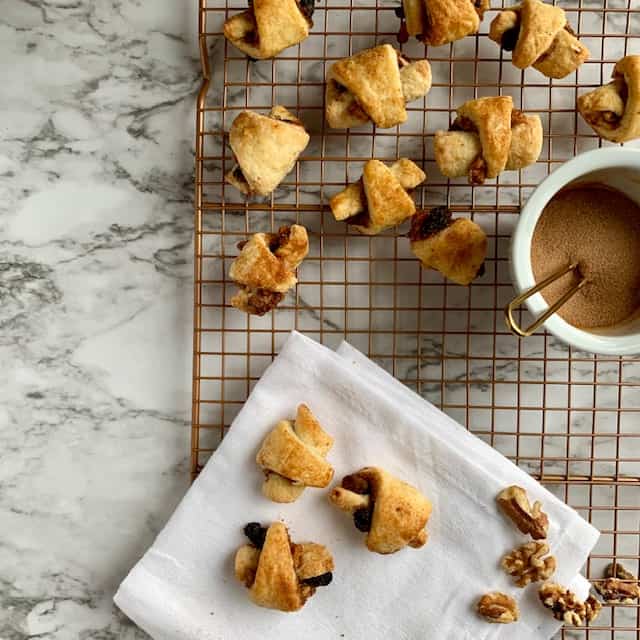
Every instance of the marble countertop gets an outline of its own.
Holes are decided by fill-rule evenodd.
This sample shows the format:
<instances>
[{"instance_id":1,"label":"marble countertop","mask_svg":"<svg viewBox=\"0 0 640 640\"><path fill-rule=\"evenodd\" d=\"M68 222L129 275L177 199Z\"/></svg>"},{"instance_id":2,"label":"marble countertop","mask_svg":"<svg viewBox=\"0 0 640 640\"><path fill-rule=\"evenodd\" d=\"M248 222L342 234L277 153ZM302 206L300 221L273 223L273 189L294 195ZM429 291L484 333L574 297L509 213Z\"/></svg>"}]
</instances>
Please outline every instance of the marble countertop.
<instances>
[{"instance_id":1,"label":"marble countertop","mask_svg":"<svg viewBox=\"0 0 640 640\"><path fill-rule=\"evenodd\" d=\"M117 611L111 600L116 587L156 534L188 486L191 368L194 98L200 83L196 2L136 2L2 0L0 18L0 302L0 570L0 639L16 640L35 636L52 640L87 638L147 638Z\"/></svg>"},{"instance_id":2,"label":"marble countertop","mask_svg":"<svg viewBox=\"0 0 640 640\"><path fill-rule=\"evenodd\" d=\"M111 600L118 584L154 538L188 487L192 348L192 237L193 233L194 101L200 83L196 1L3 0L0 4L0 254L0 468L0 640L135 639L148 637L117 611ZM539 382L546 376L566 380L565 361L545 369L539 360L539 343L531 341L531 362L517 363L505 339L504 364L495 368L494 393L516 393L515 379ZM427 341L421 347L425 379L444 375L442 365L453 347ZM454 370L460 359L446 363L447 378L486 377L487 345L470 341L479 356L467 370ZM433 402L463 402L470 397L463 384L438 384L422 389ZM588 362L572 372L583 385L585 424L590 429L594 368ZM617 522L627 531L639 530L638 512L631 509L629 521ZM624 368L628 380L639 380L640 363ZM477 405L490 387L479 385L470 392ZM314 279L316 264L310 259L300 279ZM636 475L636 454L627 448L623 454L635 463L629 474ZM564 403L568 392L566 385L554 387ZM564 358L566 350L552 340L549 346ZM611 473L611 449L605 449L610 463L598 472ZM609 382L615 387L617 368L611 367ZM629 539L629 553L637 553L637 544ZM616 40L608 56L619 55ZM601 553L610 553L611 535ZM446 79L449 70L433 68ZM434 104L444 96L433 90ZM606 442L615 445L615 433Z\"/></svg>"}]
</instances>

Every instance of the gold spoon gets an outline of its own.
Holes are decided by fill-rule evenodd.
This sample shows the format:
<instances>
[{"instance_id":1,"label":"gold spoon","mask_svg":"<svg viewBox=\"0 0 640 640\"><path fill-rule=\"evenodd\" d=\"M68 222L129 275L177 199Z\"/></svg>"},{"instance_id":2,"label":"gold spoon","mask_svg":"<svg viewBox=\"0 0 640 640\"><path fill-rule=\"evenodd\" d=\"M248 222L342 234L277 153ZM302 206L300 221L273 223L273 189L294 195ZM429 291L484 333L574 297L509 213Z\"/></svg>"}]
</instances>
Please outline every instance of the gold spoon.
<instances>
[{"instance_id":1,"label":"gold spoon","mask_svg":"<svg viewBox=\"0 0 640 640\"><path fill-rule=\"evenodd\" d=\"M514 318L514 311L531 296L545 288L553 282L578 268L578 263L575 262L559 270L531 288L522 293L513 299L505 308L505 321L507 326L512 333L521 337L527 337L533 334L549 317L555 313L579 290L588 283L587 279L583 277L570 289L564 294L532 323L529 327L523 329Z\"/></svg>"}]
</instances>

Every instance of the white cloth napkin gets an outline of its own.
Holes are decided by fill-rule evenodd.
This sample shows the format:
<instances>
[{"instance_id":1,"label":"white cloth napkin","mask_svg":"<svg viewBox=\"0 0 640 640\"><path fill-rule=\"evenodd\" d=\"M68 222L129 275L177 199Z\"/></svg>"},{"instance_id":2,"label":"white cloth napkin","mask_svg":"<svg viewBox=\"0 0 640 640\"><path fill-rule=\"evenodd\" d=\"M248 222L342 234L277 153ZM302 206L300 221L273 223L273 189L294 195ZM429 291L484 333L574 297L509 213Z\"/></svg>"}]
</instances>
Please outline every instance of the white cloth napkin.
<instances>
[{"instance_id":1,"label":"white cloth napkin","mask_svg":"<svg viewBox=\"0 0 640 640\"><path fill-rule=\"evenodd\" d=\"M503 456L408 389L346 343L336 353L294 332L254 389L229 432L150 549L128 575L115 597L116 605L157 640L266 640L335 639L452 640L548 640L560 626L538 602L535 586L517 590L498 565L503 554L526 540L496 508L495 495L509 483L525 487L531 499L540 499L550 519L549 542L559 566L554 579L586 597L588 582L577 575L598 538L598 531ZM284 506L269 502L261 495L262 474L253 460L262 440L279 419L293 417L300 402L306 402L336 442L329 455L338 480L365 465L378 465L419 487L433 501L434 511L428 525L429 541L423 549L405 549L388 557L368 552L350 518L327 502L327 490L307 489L296 503ZM300 612L288 614L255 607L232 572L235 549L245 542L241 529L249 521L269 522L281 518L288 524L294 541L312 540L329 546L336 564L332 585L319 589ZM473 609L479 596L492 589L510 593L519 601L521 620L514 625L491 625L478 618Z\"/></svg>"}]
</instances>

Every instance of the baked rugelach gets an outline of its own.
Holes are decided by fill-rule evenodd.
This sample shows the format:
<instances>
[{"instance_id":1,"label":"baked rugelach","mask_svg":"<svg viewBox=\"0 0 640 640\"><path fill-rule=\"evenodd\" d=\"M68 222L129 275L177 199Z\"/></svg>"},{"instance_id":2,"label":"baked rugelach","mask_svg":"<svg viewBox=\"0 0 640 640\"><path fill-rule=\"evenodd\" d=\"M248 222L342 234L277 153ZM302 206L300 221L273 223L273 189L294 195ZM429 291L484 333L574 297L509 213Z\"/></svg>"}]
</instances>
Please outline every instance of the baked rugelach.
<instances>
[{"instance_id":1,"label":"baked rugelach","mask_svg":"<svg viewBox=\"0 0 640 640\"><path fill-rule=\"evenodd\" d=\"M285 49L301 42L309 35L309 30L313 25L311 18L314 8L314 0L251 0L248 9L227 19L224 25L224 35L232 44L252 58L257 59L266 59L275 57Z\"/></svg>"},{"instance_id":2,"label":"baked rugelach","mask_svg":"<svg viewBox=\"0 0 640 640\"><path fill-rule=\"evenodd\" d=\"M616 63L612 76L612 81L578 98L578 110L584 119L600 137L615 142L626 142L640 137L640 55L631 55L623 58Z\"/></svg>"},{"instance_id":3,"label":"baked rugelach","mask_svg":"<svg viewBox=\"0 0 640 640\"><path fill-rule=\"evenodd\" d=\"M263 315L279 304L288 290L295 286L297 280L294 271L306 256L309 248L307 231L303 226L294 224L290 227L282 226L277 233L255 233L248 240L239 244L240 253L231 264L229 276L239 287L239 291L231 300L231 305L250 314Z\"/></svg>"},{"instance_id":4,"label":"baked rugelach","mask_svg":"<svg viewBox=\"0 0 640 640\"><path fill-rule=\"evenodd\" d=\"M326 86L326 111L327 121L330 127L340 129L361 126L371 121L381 128L389 128L405 122L407 118L405 104L426 95L431 86L431 69L429 63L425 60L410 62L388 43L360 52L350 57L335 62L329 69Z\"/></svg>"},{"instance_id":5,"label":"baked rugelach","mask_svg":"<svg viewBox=\"0 0 640 640\"><path fill-rule=\"evenodd\" d=\"M299 156L309 143L309 134L305 131L303 123L281 106L274 106L268 116L249 111L243 111L234 119L229 132L229 143L234 155L237 165L225 175L225 180L247 195L254 194L265 196L270 194L293 168Z\"/></svg>"},{"instance_id":6,"label":"baked rugelach","mask_svg":"<svg viewBox=\"0 0 640 640\"><path fill-rule=\"evenodd\" d=\"M560 7L545 3L540 0L524 0L520 5L503 10L495 17L490 26L489 37L507 51L512 51L512 63L521 70L531 66L550 78L563 78L578 68L589 56L589 50L580 41L567 22L565 11Z\"/></svg>"},{"instance_id":7,"label":"baked rugelach","mask_svg":"<svg viewBox=\"0 0 640 640\"><path fill-rule=\"evenodd\" d=\"M259 606L287 612L297 611L303 607L308 598L314 594L317 587L331 584L334 561L329 551L322 545L310 542L298 543L291 542L287 528L282 522L276 522L266 528L257 523L249 523L243 530L252 543L241 546L236 552L234 565L236 578L248 588L251 600Z\"/></svg>"},{"instance_id":8,"label":"baked rugelach","mask_svg":"<svg viewBox=\"0 0 640 640\"><path fill-rule=\"evenodd\" d=\"M443 45L460 39L468 35L477 33L485 11L489 9L489 0L403 0L403 9L408 34L429 45L434 46Z\"/></svg>"},{"instance_id":9,"label":"baked rugelach","mask_svg":"<svg viewBox=\"0 0 640 640\"><path fill-rule=\"evenodd\" d=\"M274 502L287 503L295 501L302 493L307 486L324 488L330 483L334 472L326 457L333 444L333 438L325 432L318 421L306 405L299 404L295 421L281 420L264 440L256 457L256 461L266 473L261 492Z\"/></svg>"},{"instance_id":10,"label":"baked rugelach","mask_svg":"<svg viewBox=\"0 0 640 640\"><path fill-rule=\"evenodd\" d=\"M461 285L468 285L478 276L483 274L487 248L487 236L478 224L473 221L465 218L452 219L450 211L445 207L437 207L428 212L422 212L413 217L409 235L411 250L420 260L424 268L437 270L450 280Z\"/></svg>"},{"instance_id":11,"label":"baked rugelach","mask_svg":"<svg viewBox=\"0 0 640 640\"><path fill-rule=\"evenodd\" d=\"M342 510L352 514L355 526L361 531L366 532L366 546L371 551L383 554L393 553L407 546L418 548L424 546L428 537L425 527L431 514L432 508L431 502L416 488L402 481L378 467L366 467L353 474L344 477L340 486L334 488L329 495L330 502Z\"/></svg>"},{"instance_id":12,"label":"baked rugelach","mask_svg":"<svg viewBox=\"0 0 640 640\"><path fill-rule=\"evenodd\" d=\"M436 131L434 146L435 160L440 170L446 177L459 177L467 175L471 184L483 184L485 180L497 177L504 170L515 170L526 167L537 160L542 149L543 135L542 125L539 116L526 114L514 108L511 96L498 96L481 98L467 102L457 109L457 117L448 131Z\"/></svg>"},{"instance_id":13,"label":"baked rugelach","mask_svg":"<svg viewBox=\"0 0 640 640\"><path fill-rule=\"evenodd\" d=\"M358 182L351 184L345 189L331 198L329 204L335 219L345 221L361 233L367 235L374 235L385 229L398 225L415 213L416 207L410 192L426 179L426 174L414 163L409 159L401 158L388 167L379 160L370 160L364 166L362 176Z\"/></svg>"}]
</instances>

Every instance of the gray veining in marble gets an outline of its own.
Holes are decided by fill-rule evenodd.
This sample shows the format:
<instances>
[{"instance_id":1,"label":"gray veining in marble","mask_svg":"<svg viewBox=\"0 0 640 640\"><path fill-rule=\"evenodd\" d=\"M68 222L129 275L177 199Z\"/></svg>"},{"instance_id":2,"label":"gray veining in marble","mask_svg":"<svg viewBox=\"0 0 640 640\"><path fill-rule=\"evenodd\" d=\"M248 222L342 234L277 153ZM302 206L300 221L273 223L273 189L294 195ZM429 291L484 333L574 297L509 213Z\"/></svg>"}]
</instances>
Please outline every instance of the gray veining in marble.
<instances>
[{"instance_id":1,"label":"gray veining in marble","mask_svg":"<svg viewBox=\"0 0 640 640\"><path fill-rule=\"evenodd\" d=\"M193 138L193 104L201 75L196 46L195 2L74 1L2 0L0 8L0 328L0 639L146 638L110 602L117 584L155 536L187 487L191 357Z\"/></svg>"}]
</instances>

